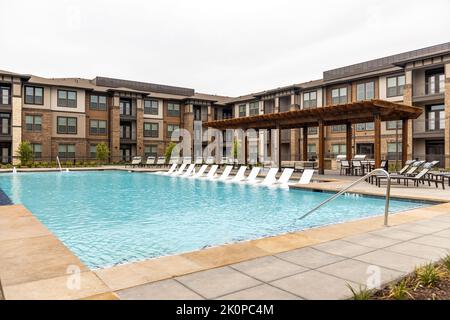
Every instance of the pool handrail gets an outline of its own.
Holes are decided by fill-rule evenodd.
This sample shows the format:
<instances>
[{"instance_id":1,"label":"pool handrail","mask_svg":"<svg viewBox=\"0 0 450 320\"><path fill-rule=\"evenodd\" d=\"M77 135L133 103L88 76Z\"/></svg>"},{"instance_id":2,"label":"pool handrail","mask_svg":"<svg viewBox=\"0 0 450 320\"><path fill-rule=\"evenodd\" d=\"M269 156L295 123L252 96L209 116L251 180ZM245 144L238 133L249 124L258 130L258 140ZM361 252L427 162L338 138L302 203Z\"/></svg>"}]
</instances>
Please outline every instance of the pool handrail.
<instances>
[{"instance_id":1,"label":"pool handrail","mask_svg":"<svg viewBox=\"0 0 450 320\"><path fill-rule=\"evenodd\" d=\"M388 217L389 209L390 193L391 179L390 175L386 170L379 168L373 170L364 176L355 181L340 191L324 201L300 217L298 220L300 220L308 216L320 208L324 205L330 202L338 197L347 191L354 186L365 180L371 176L377 174L375 173L380 173L384 174L387 178L387 183L385 199L386 198L385 206L384 219L384 226L388 227Z\"/></svg>"}]
</instances>

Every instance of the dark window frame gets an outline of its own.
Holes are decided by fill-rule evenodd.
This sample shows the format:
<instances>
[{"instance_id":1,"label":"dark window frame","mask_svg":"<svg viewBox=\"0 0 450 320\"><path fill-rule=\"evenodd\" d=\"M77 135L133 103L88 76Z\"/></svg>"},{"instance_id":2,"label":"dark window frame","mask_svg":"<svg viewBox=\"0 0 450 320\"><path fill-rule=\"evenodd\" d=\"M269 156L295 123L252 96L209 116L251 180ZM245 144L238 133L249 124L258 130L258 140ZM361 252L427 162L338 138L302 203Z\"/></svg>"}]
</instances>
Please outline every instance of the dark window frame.
<instances>
[{"instance_id":1,"label":"dark window frame","mask_svg":"<svg viewBox=\"0 0 450 320\"><path fill-rule=\"evenodd\" d=\"M167 138L170 139L173 132L174 131L181 128L180 127L178 124L167 124ZM172 130L169 130L169 126L172 127Z\"/></svg>"},{"instance_id":2,"label":"dark window frame","mask_svg":"<svg viewBox=\"0 0 450 320\"><path fill-rule=\"evenodd\" d=\"M89 131L90 135L107 135L107 120L101 119L90 119L89 122ZM103 128L100 128L100 123L105 123L105 127ZM96 126L92 126L93 122L94 123L98 124ZM102 130L103 130L104 128L104 131L99 131Z\"/></svg>"},{"instance_id":3,"label":"dark window frame","mask_svg":"<svg viewBox=\"0 0 450 320\"><path fill-rule=\"evenodd\" d=\"M2 86L2 84L0 84L0 105L10 105L11 103L11 87L6 86ZM7 90L8 93L5 95L3 94L3 90ZM6 103L4 103L4 97L6 97Z\"/></svg>"},{"instance_id":4,"label":"dark window frame","mask_svg":"<svg viewBox=\"0 0 450 320\"><path fill-rule=\"evenodd\" d=\"M156 117L159 113L159 104L158 100L152 99L145 99L144 102L144 114L151 115L156 115ZM150 107L148 107L147 108L146 103L150 103ZM156 103L156 107L152 105L154 104L152 103ZM147 112L147 109L149 109L149 112Z\"/></svg>"},{"instance_id":5,"label":"dark window frame","mask_svg":"<svg viewBox=\"0 0 450 320\"><path fill-rule=\"evenodd\" d=\"M44 88L39 86L37 86L25 85L24 88L25 104L34 105L44 105ZM42 92L41 98L41 102L36 102L36 89L40 89ZM27 89L33 89L32 100L30 101L26 99L30 96L28 95L27 94Z\"/></svg>"},{"instance_id":6,"label":"dark window frame","mask_svg":"<svg viewBox=\"0 0 450 320\"><path fill-rule=\"evenodd\" d=\"M391 121L386 121L386 130L393 130L402 129L402 121L400 120L389 120ZM395 126L392 126L393 123L395 123Z\"/></svg>"},{"instance_id":7,"label":"dark window frame","mask_svg":"<svg viewBox=\"0 0 450 320\"><path fill-rule=\"evenodd\" d=\"M258 101L254 101L249 103L249 116L252 116L259 115L259 103Z\"/></svg>"},{"instance_id":8,"label":"dark window frame","mask_svg":"<svg viewBox=\"0 0 450 320\"><path fill-rule=\"evenodd\" d=\"M386 97L391 98L389 97L394 97L403 96L405 84L406 84L406 76L404 75L393 75L395 76L390 76L386 77ZM395 79L395 86L389 87L389 79ZM403 85L399 85L399 78L403 78ZM392 89L395 88L395 93L392 93L391 95L390 89Z\"/></svg>"},{"instance_id":9,"label":"dark window frame","mask_svg":"<svg viewBox=\"0 0 450 320\"><path fill-rule=\"evenodd\" d=\"M105 95L95 94L91 94L89 98L89 106L90 110L103 111L107 111L108 107L108 97ZM92 100L93 97L97 97L97 101L95 103L96 105L92 104L94 103ZM105 99L105 103L100 103L100 98L104 98Z\"/></svg>"},{"instance_id":10,"label":"dark window frame","mask_svg":"<svg viewBox=\"0 0 450 320\"><path fill-rule=\"evenodd\" d=\"M306 109L313 108L317 108L317 90L311 90L313 91L308 91L303 93L303 108ZM315 94L315 99L311 99L311 94ZM305 99L306 96L308 96L308 99Z\"/></svg>"},{"instance_id":11,"label":"dark window frame","mask_svg":"<svg viewBox=\"0 0 450 320\"><path fill-rule=\"evenodd\" d=\"M33 158L36 159L41 159L42 157L42 143L33 143L33 142L30 144L33 152ZM41 149L40 152L37 152L35 151L36 145L39 145Z\"/></svg>"},{"instance_id":12,"label":"dark window frame","mask_svg":"<svg viewBox=\"0 0 450 320\"><path fill-rule=\"evenodd\" d=\"M343 104L348 103L349 99L349 97L348 92L349 94L348 86L342 86L340 87L339 87L331 89L331 104L334 105L339 104ZM337 97L333 97L333 92L336 91L338 92L338 96ZM341 94L341 90L344 90L345 88L345 95L343 95ZM334 99L337 99L337 101L334 101ZM345 101L344 99L345 97Z\"/></svg>"},{"instance_id":13,"label":"dark window frame","mask_svg":"<svg viewBox=\"0 0 450 320\"><path fill-rule=\"evenodd\" d=\"M26 131L33 132L41 132L42 130L42 114L25 114L25 127ZM32 122L30 125L27 121L28 116L32 118ZM36 118L40 118L41 119L40 124L36 124ZM31 127L28 126L31 125Z\"/></svg>"},{"instance_id":14,"label":"dark window frame","mask_svg":"<svg viewBox=\"0 0 450 320\"><path fill-rule=\"evenodd\" d=\"M73 90L59 89L57 91L57 105L58 107L71 108L77 108L77 91ZM74 93L75 95L75 99L69 99L69 93ZM64 92L66 93L66 97L64 98L60 98L60 93L61 93ZM69 105L69 101L74 101L74 105Z\"/></svg>"},{"instance_id":15,"label":"dark window frame","mask_svg":"<svg viewBox=\"0 0 450 320\"><path fill-rule=\"evenodd\" d=\"M157 157L158 155L158 145L156 144L148 144L144 146L144 156L147 157ZM150 148L150 152L145 151L147 150L145 149ZM153 153L152 149L156 149L155 150Z\"/></svg>"},{"instance_id":16,"label":"dark window frame","mask_svg":"<svg viewBox=\"0 0 450 320\"><path fill-rule=\"evenodd\" d=\"M161 125L157 122L144 122L143 127L143 135L144 137L153 138L159 138L159 125ZM147 129L146 128L147 124L151 128ZM153 129L153 126L156 125L156 129Z\"/></svg>"},{"instance_id":17,"label":"dark window frame","mask_svg":"<svg viewBox=\"0 0 450 320\"><path fill-rule=\"evenodd\" d=\"M78 131L78 125L77 120L79 120L75 117L59 116L57 116L57 134L65 134L76 135ZM69 126L69 119L75 119L75 130L74 132L70 131L69 133L69 127L73 127L71 126ZM66 119L66 123L65 125L66 129L62 131L61 130L59 122L60 119Z\"/></svg>"},{"instance_id":18,"label":"dark window frame","mask_svg":"<svg viewBox=\"0 0 450 320\"><path fill-rule=\"evenodd\" d=\"M74 159L76 154L76 144L70 143L60 143L62 144L58 144L58 154L59 158L64 159ZM69 146L73 146L74 150L75 151L71 152L69 152ZM63 152L60 151L60 147L63 146L65 147L65 151ZM72 155L73 152L73 156Z\"/></svg>"},{"instance_id":19,"label":"dark window frame","mask_svg":"<svg viewBox=\"0 0 450 320\"><path fill-rule=\"evenodd\" d=\"M238 107L239 113L239 117L246 117L246 104L240 104ZM243 111L242 109L243 107Z\"/></svg>"},{"instance_id":20,"label":"dark window frame","mask_svg":"<svg viewBox=\"0 0 450 320\"><path fill-rule=\"evenodd\" d=\"M0 135L5 136L10 136L11 134L11 114L2 112L1 114L0 112ZM7 131L5 134L3 131L3 119L7 119L8 120Z\"/></svg>"},{"instance_id":21,"label":"dark window frame","mask_svg":"<svg viewBox=\"0 0 450 320\"><path fill-rule=\"evenodd\" d=\"M375 99L375 81L373 80L369 80L371 81L366 81L357 83L356 86L356 99L357 101L361 101ZM372 97L368 97L368 89L367 91L368 84L371 84L373 89L372 91L373 95ZM359 88L360 86L364 86L363 90L364 96L363 98L359 97Z\"/></svg>"},{"instance_id":22,"label":"dark window frame","mask_svg":"<svg viewBox=\"0 0 450 320\"><path fill-rule=\"evenodd\" d=\"M181 114L181 107L180 103L176 102L168 102L167 107L167 115L171 117L179 117Z\"/></svg>"}]
</instances>

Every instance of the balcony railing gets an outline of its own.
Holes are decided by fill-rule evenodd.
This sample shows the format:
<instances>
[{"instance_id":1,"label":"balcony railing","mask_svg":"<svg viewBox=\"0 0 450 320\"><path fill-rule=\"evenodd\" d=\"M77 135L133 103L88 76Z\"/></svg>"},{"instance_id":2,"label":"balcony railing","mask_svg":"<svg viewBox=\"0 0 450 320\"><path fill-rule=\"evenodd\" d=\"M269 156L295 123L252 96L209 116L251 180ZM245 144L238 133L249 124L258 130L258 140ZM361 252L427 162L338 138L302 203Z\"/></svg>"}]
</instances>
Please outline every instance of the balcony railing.
<instances>
[{"instance_id":1,"label":"balcony railing","mask_svg":"<svg viewBox=\"0 0 450 320\"><path fill-rule=\"evenodd\" d=\"M414 120L413 125L413 133L417 134L428 133L435 133L443 131L445 128L445 120L444 116L439 118L429 119L418 119Z\"/></svg>"}]
</instances>

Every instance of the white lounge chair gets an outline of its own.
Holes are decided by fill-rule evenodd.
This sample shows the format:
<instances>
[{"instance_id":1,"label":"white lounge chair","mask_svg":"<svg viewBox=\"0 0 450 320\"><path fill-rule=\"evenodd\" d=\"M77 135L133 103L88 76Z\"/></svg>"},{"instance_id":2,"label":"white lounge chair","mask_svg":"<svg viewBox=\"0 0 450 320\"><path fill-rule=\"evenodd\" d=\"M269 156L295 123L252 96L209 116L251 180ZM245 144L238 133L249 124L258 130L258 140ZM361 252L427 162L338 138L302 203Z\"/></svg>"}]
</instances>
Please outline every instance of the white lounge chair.
<instances>
[{"instance_id":1,"label":"white lounge chair","mask_svg":"<svg viewBox=\"0 0 450 320\"><path fill-rule=\"evenodd\" d=\"M189 177L193 178L197 178L202 177L202 176L206 170L208 166L209 165L202 165L199 170L200 171L198 171L191 176Z\"/></svg>"},{"instance_id":2,"label":"white lounge chair","mask_svg":"<svg viewBox=\"0 0 450 320\"><path fill-rule=\"evenodd\" d=\"M304 184L309 184L311 180L314 173L314 170L312 169L305 169L303 172L301 177L298 183L299 184L306 185Z\"/></svg>"},{"instance_id":3,"label":"white lounge chair","mask_svg":"<svg viewBox=\"0 0 450 320\"><path fill-rule=\"evenodd\" d=\"M242 182L250 184L256 183L257 181L257 177L261 169L261 167L253 167L248 177L241 181Z\"/></svg>"},{"instance_id":4,"label":"white lounge chair","mask_svg":"<svg viewBox=\"0 0 450 320\"><path fill-rule=\"evenodd\" d=\"M173 163L167 172L156 172L157 174L161 174L168 175L172 174L175 170L177 166L177 164L175 163Z\"/></svg>"},{"instance_id":5,"label":"white lounge chair","mask_svg":"<svg viewBox=\"0 0 450 320\"><path fill-rule=\"evenodd\" d=\"M173 176L180 175L182 174L187 165L186 163L183 163L178 170L172 173Z\"/></svg>"},{"instance_id":6,"label":"white lounge chair","mask_svg":"<svg viewBox=\"0 0 450 320\"><path fill-rule=\"evenodd\" d=\"M241 166L236 174L230 181L233 182L239 182L245 179L245 173L247 169L247 166Z\"/></svg>"},{"instance_id":7,"label":"white lounge chair","mask_svg":"<svg viewBox=\"0 0 450 320\"><path fill-rule=\"evenodd\" d=\"M275 183L276 185L287 186L290 179L294 171L294 169L292 168L285 168L282 173L280 177Z\"/></svg>"},{"instance_id":8,"label":"white lounge chair","mask_svg":"<svg viewBox=\"0 0 450 320\"><path fill-rule=\"evenodd\" d=\"M186 177L190 176L193 172L195 167L195 164L190 164L188 168L185 172L185 173L180 176L185 177Z\"/></svg>"},{"instance_id":9,"label":"white lounge chair","mask_svg":"<svg viewBox=\"0 0 450 320\"><path fill-rule=\"evenodd\" d=\"M212 165L211 169L208 172L206 176L207 179L213 179L218 168L218 165Z\"/></svg>"},{"instance_id":10,"label":"white lounge chair","mask_svg":"<svg viewBox=\"0 0 450 320\"><path fill-rule=\"evenodd\" d=\"M273 185L276 181L276 174L277 174L279 169L277 168L270 168L269 171L266 176L262 182L260 182L261 185L268 186Z\"/></svg>"},{"instance_id":11,"label":"white lounge chair","mask_svg":"<svg viewBox=\"0 0 450 320\"><path fill-rule=\"evenodd\" d=\"M233 168L233 166L226 166L222 173L222 175L217 179L221 181L227 180L227 179Z\"/></svg>"},{"instance_id":12,"label":"white lounge chair","mask_svg":"<svg viewBox=\"0 0 450 320\"><path fill-rule=\"evenodd\" d=\"M164 166L166 161L165 162L165 157L158 157L156 164L158 166Z\"/></svg>"}]
</instances>

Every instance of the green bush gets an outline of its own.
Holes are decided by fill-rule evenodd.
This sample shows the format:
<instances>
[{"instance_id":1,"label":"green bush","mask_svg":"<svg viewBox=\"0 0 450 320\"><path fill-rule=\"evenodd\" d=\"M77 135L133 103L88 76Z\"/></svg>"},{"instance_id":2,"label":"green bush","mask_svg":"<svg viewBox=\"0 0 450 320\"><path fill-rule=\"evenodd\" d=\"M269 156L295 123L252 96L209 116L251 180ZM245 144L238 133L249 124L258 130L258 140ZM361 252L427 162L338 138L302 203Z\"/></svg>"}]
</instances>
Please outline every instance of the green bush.
<instances>
[{"instance_id":1,"label":"green bush","mask_svg":"<svg viewBox=\"0 0 450 320\"><path fill-rule=\"evenodd\" d=\"M109 149L106 143L102 142L96 145L96 155L97 159L104 163L105 162L108 160L109 154Z\"/></svg>"},{"instance_id":2,"label":"green bush","mask_svg":"<svg viewBox=\"0 0 450 320\"><path fill-rule=\"evenodd\" d=\"M23 166L27 166L32 162L33 158L33 151L31 145L28 141L22 141L19 146L17 152L16 152L20 160L20 165Z\"/></svg>"},{"instance_id":3,"label":"green bush","mask_svg":"<svg viewBox=\"0 0 450 320\"><path fill-rule=\"evenodd\" d=\"M168 163L170 160L172 153L173 149L177 146L176 145L174 142L170 142L166 148L165 152L164 154L166 163Z\"/></svg>"}]
</instances>

